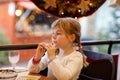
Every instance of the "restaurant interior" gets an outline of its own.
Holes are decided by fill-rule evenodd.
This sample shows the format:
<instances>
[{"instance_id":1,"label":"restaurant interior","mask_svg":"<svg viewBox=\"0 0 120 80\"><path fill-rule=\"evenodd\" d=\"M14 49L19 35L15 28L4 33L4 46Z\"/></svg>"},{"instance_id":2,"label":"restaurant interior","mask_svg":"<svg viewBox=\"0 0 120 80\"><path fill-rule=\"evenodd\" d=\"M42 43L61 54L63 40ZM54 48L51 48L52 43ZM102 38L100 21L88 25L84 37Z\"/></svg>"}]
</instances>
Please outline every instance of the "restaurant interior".
<instances>
[{"instance_id":1,"label":"restaurant interior","mask_svg":"<svg viewBox=\"0 0 120 80\"><path fill-rule=\"evenodd\" d=\"M51 42L51 26L52 22L59 18L70 17L74 18L80 22L81 26L81 42L83 50L83 51L87 57L88 62L90 63L89 67L83 69L81 73L80 78L77 80L120 80L120 0L0 0L0 54L0 74L2 75L1 71L5 69L10 69L13 67L12 66L9 59L9 52L16 51L21 54L15 59L16 63L16 70L17 76L15 73L13 77L26 75L25 79L30 78L34 78L29 80L53 80L46 77L46 70L40 73L40 77L38 74L29 74L32 76L28 76L28 73L26 74L26 68L28 61L35 53L38 43L45 42ZM18 78L16 79L19 80L23 80ZM0 78L0 80L5 80L3 79Z\"/></svg>"}]
</instances>

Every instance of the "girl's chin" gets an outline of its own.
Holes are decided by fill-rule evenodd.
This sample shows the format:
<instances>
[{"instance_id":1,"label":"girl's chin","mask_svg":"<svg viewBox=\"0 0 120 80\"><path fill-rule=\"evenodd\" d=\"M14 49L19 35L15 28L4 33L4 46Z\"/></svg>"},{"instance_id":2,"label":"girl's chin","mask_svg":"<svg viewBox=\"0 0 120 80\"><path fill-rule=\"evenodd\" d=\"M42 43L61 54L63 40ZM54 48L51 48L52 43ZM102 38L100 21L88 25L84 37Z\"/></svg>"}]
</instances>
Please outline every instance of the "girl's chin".
<instances>
[{"instance_id":1,"label":"girl's chin","mask_svg":"<svg viewBox=\"0 0 120 80\"><path fill-rule=\"evenodd\" d=\"M57 45L54 45L54 47L57 47Z\"/></svg>"}]
</instances>

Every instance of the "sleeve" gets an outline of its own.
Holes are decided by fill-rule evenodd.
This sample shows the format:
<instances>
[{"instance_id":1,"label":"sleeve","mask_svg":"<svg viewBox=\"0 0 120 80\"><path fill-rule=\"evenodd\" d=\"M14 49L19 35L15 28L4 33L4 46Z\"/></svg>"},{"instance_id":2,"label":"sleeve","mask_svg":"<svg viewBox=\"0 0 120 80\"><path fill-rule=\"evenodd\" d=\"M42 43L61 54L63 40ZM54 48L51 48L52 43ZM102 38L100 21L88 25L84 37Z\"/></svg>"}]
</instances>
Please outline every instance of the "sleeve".
<instances>
[{"instance_id":1,"label":"sleeve","mask_svg":"<svg viewBox=\"0 0 120 80\"><path fill-rule=\"evenodd\" d=\"M73 76L75 76L79 70L79 72L80 72L83 66L83 57L79 52L76 56L76 54L71 56L67 62L66 65L63 66L61 62L60 64L60 60L56 58L57 59L54 59L51 63L50 62L48 66L50 67L53 73L53 74L57 79L58 80L69 80L73 78Z\"/></svg>"},{"instance_id":2,"label":"sleeve","mask_svg":"<svg viewBox=\"0 0 120 80\"><path fill-rule=\"evenodd\" d=\"M33 60L32 62L33 58L33 56L28 62L28 71L31 73L38 73L42 70L43 70L47 67L48 63L48 59L47 54L46 52L44 56L43 56L38 64L33 64Z\"/></svg>"}]
</instances>

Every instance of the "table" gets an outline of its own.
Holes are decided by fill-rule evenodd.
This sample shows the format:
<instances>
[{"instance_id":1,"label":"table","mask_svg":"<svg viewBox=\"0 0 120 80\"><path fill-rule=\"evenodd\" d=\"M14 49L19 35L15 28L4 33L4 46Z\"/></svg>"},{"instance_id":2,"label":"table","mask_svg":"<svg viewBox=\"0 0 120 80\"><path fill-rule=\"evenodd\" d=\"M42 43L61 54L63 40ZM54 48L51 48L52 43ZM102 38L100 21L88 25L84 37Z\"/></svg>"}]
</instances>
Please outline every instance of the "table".
<instances>
[{"instance_id":1,"label":"table","mask_svg":"<svg viewBox=\"0 0 120 80\"><path fill-rule=\"evenodd\" d=\"M23 77L30 77L31 76L37 78L41 78L39 79L29 79L32 80L52 80L52 79L42 75L38 74L29 73L27 69L23 67L16 67L17 79L18 80L22 80L18 78ZM1 68L0 69L13 69L10 67L3 67ZM24 80L26 80L25 78Z\"/></svg>"},{"instance_id":2,"label":"table","mask_svg":"<svg viewBox=\"0 0 120 80\"><path fill-rule=\"evenodd\" d=\"M25 72L19 72L17 77L24 76L34 76L32 77L36 76L34 77L40 77L40 79L38 80L52 80L52 79L42 75L38 74L34 74L30 73L27 71Z\"/></svg>"}]
</instances>

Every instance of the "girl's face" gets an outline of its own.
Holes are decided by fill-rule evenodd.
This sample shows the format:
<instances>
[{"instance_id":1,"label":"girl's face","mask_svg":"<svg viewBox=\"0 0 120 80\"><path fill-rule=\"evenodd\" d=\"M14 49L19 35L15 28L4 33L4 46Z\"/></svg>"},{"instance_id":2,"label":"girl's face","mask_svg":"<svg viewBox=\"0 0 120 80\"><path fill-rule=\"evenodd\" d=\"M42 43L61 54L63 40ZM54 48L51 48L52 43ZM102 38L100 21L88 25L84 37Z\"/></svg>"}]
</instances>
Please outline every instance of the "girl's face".
<instances>
[{"instance_id":1,"label":"girl's face","mask_svg":"<svg viewBox=\"0 0 120 80\"><path fill-rule=\"evenodd\" d=\"M67 47L68 45L72 44L72 43L69 37L71 35L68 35L66 36L65 32L62 30L58 28L54 28L53 31L52 37L52 41L53 45L57 48L62 48L63 49Z\"/></svg>"}]
</instances>

